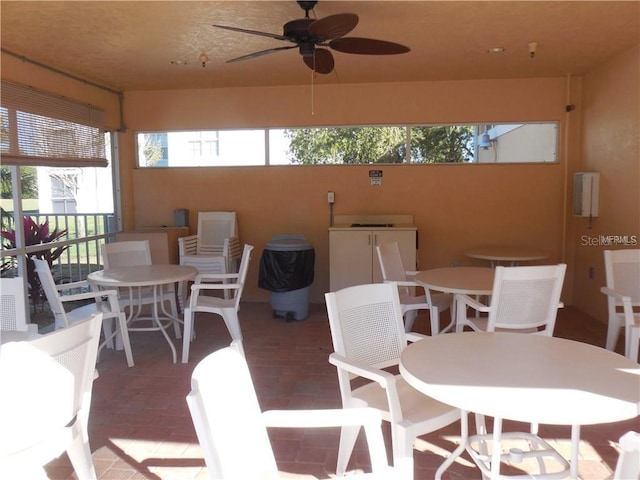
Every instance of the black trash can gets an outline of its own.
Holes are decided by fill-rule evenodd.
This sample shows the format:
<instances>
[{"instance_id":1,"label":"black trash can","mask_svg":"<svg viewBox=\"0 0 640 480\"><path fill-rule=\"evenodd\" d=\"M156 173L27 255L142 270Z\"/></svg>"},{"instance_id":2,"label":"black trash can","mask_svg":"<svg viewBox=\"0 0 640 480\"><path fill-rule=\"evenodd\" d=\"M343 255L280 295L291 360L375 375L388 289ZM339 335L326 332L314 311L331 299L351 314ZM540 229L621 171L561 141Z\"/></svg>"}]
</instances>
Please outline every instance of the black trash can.
<instances>
[{"instance_id":1,"label":"black trash can","mask_svg":"<svg viewBox=\"0 0 640 480\"><path fill-rule=\"evenodd\" d=\"M267 244L261 257L259 273L259 287L266 290L270 291L270 299L274 317L284 318L288 321L307 319L309 306L309 288L314 279L314 273L315 251L312 244L301 235L276 235Z\"/></svg>"}]
</instances>

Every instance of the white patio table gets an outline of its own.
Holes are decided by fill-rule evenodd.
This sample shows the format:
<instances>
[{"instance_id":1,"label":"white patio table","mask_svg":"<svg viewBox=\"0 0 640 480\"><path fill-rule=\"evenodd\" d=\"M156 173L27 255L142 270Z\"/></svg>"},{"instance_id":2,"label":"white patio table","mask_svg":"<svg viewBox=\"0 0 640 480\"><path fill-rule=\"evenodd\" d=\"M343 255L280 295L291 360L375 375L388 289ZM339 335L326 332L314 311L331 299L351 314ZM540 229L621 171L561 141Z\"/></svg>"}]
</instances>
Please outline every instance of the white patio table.
<instances>
[{"instance_id":1,"label":"white patio table","mask_svg":"<svg viewBox=\"0 0 640 480\"><path fill-rule=\"evenodd\" d=\"M167 311L162 300L163 290L161 286L193 279L198 272L196 268L189 266L165 264L154 264L128 267L118 267L90 273L87 278L90 284L110 289L124 287L129 289L129 298L133 299L134 289L141 287L152 287L154 297L153 310L151 319L156 323L154 327L142 327L128 328L129 331L161 331L170 346L173 357L173 363L177 362L177 356L175 346L166 331L167 327L174 322L182 323L182 321ZM131 308L127 324L141 317L134 318L134 308ZM157 304L161 303L161 317ZM168 321L163 325L163 319Z\"/></svg>"},{"instance_id":2,"label":"white patio table","mask_svg":"<svg viewBox=\"0 0 640 480\"><path fill-rule=\"evenodd\" d=\"M401 355L400 372L409 384L426 395L463 410L461 444L439 468L436 474L437 480L465 449L468 438L467 411L503 419L532 423L572 426L571 478L577 479L580 425L608 423L634 418L640 414L640 365L621 355L593 345L554 337L508 333L463 332L428 337L407 347Z\"/></svg>"},{"instance_id":3,"label":"white patio table","mask_svg":"<svg viewBox=\"0 0 640 480\"><path fill-rule=\"evenodd\" d=\"M421 271L414 277L415 281L422 285L425 288L445 293L472 295L476 297L491 295L493 287L494 276L495 272L492 268L484 267L445 267ZM455 298L451 307L453 320L439 333L445 333L455 328L457 316Z\"/></svg>"},{"instance_id":4,"label":"white patio table","mask_svg":"<svg viewBox=\"0 0 640 480\"><path fill-rule=\"evenodd\" d=\"M548 253L538 249L525 247L513 246L483 246L471 249L465 252L466 257L481 259L490 261L492 267L494 267L502 262L509 262L512 266L517 265L521 262L540 260L544 259L548 257Z\"/></svg>"}]
</instances>

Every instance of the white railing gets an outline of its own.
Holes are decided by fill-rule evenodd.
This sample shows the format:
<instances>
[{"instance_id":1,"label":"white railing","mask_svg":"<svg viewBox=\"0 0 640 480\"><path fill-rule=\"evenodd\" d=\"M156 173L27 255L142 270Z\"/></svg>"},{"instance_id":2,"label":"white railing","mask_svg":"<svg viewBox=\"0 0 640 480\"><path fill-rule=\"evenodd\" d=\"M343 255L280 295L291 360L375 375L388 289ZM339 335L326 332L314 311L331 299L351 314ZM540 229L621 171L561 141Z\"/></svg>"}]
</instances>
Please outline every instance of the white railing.
<instances>
[{"instance_id":1,"label":"white railing","mask_svg":"<svg viewBox=\"0 0 640 480\"><path fill-rule=\"evenodd\" d=\"M102 269L102 261L100 253L100 246L115 235L115 220L113 214L92 213L84 214L33 214L25 213L24 217L30 217L39 225L48 222L49 232L67 230L66 234L56 241L48 243L41 243L12 248L6 239L2 239L1 253L3 269L3 275L13 276L17 273L12 271L11 264L16 265L15 259L22 255L26 256L45 250L50 250L67 246L60 256L53 261L53 268L57 274L57 280L67 283L73 281L84 280L91 271ZM3 230L14 230L15 227L3 225Z\"/></svg>"}]
</instances>

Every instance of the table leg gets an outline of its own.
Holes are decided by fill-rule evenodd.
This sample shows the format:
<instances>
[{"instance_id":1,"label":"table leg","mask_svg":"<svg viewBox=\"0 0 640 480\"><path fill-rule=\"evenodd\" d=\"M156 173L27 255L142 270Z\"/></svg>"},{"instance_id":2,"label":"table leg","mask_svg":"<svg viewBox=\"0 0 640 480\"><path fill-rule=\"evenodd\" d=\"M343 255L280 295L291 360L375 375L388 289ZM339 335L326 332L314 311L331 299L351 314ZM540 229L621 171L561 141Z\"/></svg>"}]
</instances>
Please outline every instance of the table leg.
<instances>
[{"instance_id":1,"label":"table leg","mask_svg":"<svg viewBox=\"0 0 640 480\"><path fill-rule=\"evenodd\" d=\"M174 365L177 361L177 353L174 345L164 328L159 317L158 306L158 288L162 287L154 284L153 289L154 302L153 305L153 316L155 320L158 327L169 344L172 352L173 361ZM166 312L163 305L161 307L162 311L166 314ZM173 323L174 319L169 315L168 317ZM160 298L162 301L162 292Z\"/></svg>"},{"instance_id":2,"label":"table leg","mask_svg":"<svg viewBox=\"0 0 640 480\"><path fill-rule=\"evenodd\" d=\"M577 480L578 478L579 449L580 437L580 425L572 425L571 430L571 444L572 442L571 450L570 473L570 478L573 480Z\"/></svg>"},{"instance_id":3,"label":"table leg","mask_svg":"<svg viewBox=\"0 0 640 480\"><path fill-rule=\"evenodd\" d=\"M454 462L465 450L467 445L469 435L468 434L468 412L463 410L461 412L461 439L460 444L451 454L438 468L435 475L435 480L441 480L442 475Z\"/></svg>"}]
</instances>

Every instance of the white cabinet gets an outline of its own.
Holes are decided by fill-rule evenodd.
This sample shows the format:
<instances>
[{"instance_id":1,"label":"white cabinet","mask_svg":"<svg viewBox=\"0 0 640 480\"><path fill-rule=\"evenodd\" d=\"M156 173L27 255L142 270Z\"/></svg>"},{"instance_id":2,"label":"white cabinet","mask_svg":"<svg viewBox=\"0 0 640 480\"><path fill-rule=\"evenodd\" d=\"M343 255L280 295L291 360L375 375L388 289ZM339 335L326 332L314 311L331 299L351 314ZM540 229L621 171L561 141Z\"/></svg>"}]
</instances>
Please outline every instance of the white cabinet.
<instances>
[{"instance_id":1,"label":"white cabinet","mask_svg":"<svg viewBox=\"0 0 640 480\"><path fill-rule=\"evenodd\" d=\"M330 290L335 291L348 286L371 283L377 283L383 281L375 246L384 243L398 241L404 266L408 270L414 270L416 266L416 251L417 247L416 228L409 227L407 228L387 228L377 229L349 228L337 228L329 230Z\"/></svg>"}]
</instances>

